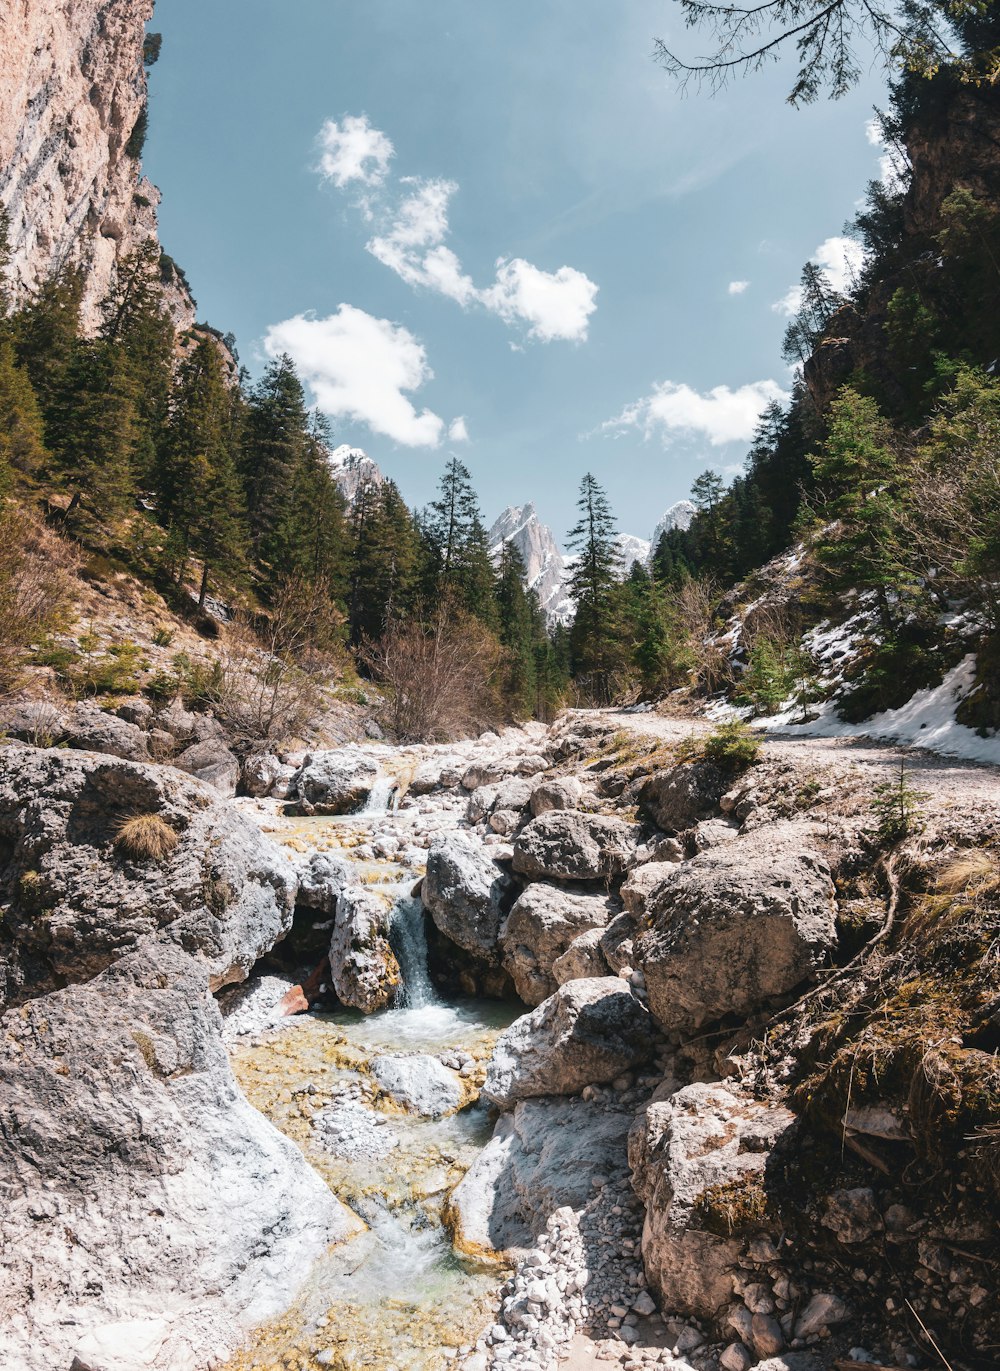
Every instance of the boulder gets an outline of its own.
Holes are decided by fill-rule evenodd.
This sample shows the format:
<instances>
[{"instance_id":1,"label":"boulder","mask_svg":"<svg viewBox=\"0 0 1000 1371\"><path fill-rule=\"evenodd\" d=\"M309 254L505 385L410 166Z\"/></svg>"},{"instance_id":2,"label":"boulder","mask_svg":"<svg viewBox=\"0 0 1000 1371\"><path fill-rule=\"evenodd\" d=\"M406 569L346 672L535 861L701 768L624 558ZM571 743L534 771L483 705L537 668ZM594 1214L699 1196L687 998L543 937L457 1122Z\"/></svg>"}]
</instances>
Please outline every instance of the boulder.
<instances>
[{"instance_id":1,"label":"boulder","mask_svg":"<svg viewBox=\"0 0 1000 1371\"><path fill-rule=\"evenodd\" d=\"M460 832L448 835L434 844L428 854L426 875L422 890L423 901L438 930L458 946L475 955L496 961L499 930L517 890L510 878L492 859L480 841L470 834Z\"/></svg>"},{"instance_id":2,"label":"boulder","mask_svg":"<svg viewBox=\"0 0 1000 1371\"><path fill-rule=\"evenodd\" d=\"M543 1231L549 1216L564 1205L581 1211L594 1194L592 1179L599 1174L612 1181L622 1177L630 1115L578 1100L544 1099L523 1101L498 1120L491 1139L451 1195L446 1215L458 1250L468 1255L511 1257L529 1247Z\"/></svg>"},{"instance_id":3,"label":"boulder","mask_svg":"<svg viewBox=\"0 0 1000 1371\"><path fill-rule=\"evenodd\" d=\"M557 990L559 984L553 972L554 965L578 935L589 930L603 928L612 916L612 908L605 898L542 883L529 885L514 904L500 934L503 963L513 980L519 996L527 1005L536 1006Z\"/></svg>"},{"instance_id":4,"label":"boulder","mask_svg":"<svg viewBox=\"0 0 1000 1371\"><path fill-rule=\"evenodd\" d=\"M642 810L667 834L677 834L689 829L700 820L708 818L718 811L720 801L731 779L731 775L711 762L697 762L679 765L652 775L639 792L639 803Z\"/></svg>"},{"instance_id":5,"label":"boulder","mask_svg":"<svg viewBox=\"0 0 1000 1371\"><path fill-rule=\"evenodd\" d=\"M530 804L532 815L538 817L551 811L574 810L578 808L583 795L583 789L579 780L573 776L549 779L534 787L530 796Z\"/></svg>"},{"instance_id":6,"label":"boulder","mask_svg":"<svg viewBox=\"0 0 1000 1371\"><path fill-rule=\"evenodd\" d=\"M502 1109L509 1109L516 1101L543 1095L570 1095L579 1093L587 1084L605 1084L650 1057L654 1038L649 1015L621 978L613 977L569 981L533 1011L514 1022L498 1039L488 1066L482 1095Z\"/></svg>"},{"instance_id":7,"label":"boulder","mask_svg":"<svg viewBox=\"0 0 1000 1371\"><path fill-rule=\"evenodd\" d=\"M460 1078L456 1072L445 1067L436 1057L425 1054L402 1055L386 1054L373 1058L370 1065L371 1073L383 1094L405 1110L427 1117L437 1118L453 1113L463 1104L463 1090Z\"/></svg>"},{"instance_id":8,"label":"boulder","mask_svg":"<svg viewBox=\"0 0 1000 1371\"><path fill-rule=\"evenodd\" d=\"M731 1190L736 1205L762 1180L771 1150L794 1125L794 1116L782 1107L768 1106L724 1086L697 1083L682 1088L665 1101L650 1104L634 1125L628 1141L634 1188L647 1207L641 1247L647 1276L663 1307L696 1318L713 1319L734 1299L733 1269L738 1268L742 1239L722 1236L705 1228L706 1195L724 1208L726 1191Z\"/></svg>"},{"instance_id":9,"label":"boulder","mask_svg":"<svg viewBox=\"0 0 1000 1371\"><path fill-rule=\"evenodd\" d=\"M551 879L565 881L606 881L622 873L628 866L637 846L636 827L614 817L584 814L574 811L552 811L532 820L520 833L514 845L514 871L533 880Z\"/></svg>"},{"instance_id":10,"label":"boulder","mask_svg":"<svg viewBox=\"0 0 1000 1371\"><path fill-rule=\"evenodd\" d=\"M240 765L237 758L221 739L208 739L190 745L173 759L172 765L230 797L235 796L240 776Z\"/></svg>"},{"instance_id":11,"label":"boulder","mask_svg":"<svg viewBox=\"0 0 1000 1371\"><path fill-rule=\"evenodd\" d=\"M635 940L634 962L644 973L653 1014L666 1029L690 1032L729 1013L745 1016L794 989L823 964L836 943L834 887L826 860L804 845L808 835L793 823L783 835L771 827L712 849L677 868L646 900L646 917L654 920L653 927Z\"/></svg>"},{"instance_id":12,"label":"boulder","mask_svg":"<svg viewBox=\"0 0 1000 1371\"><path fill-rule=\"evenodd\" d=\"M329 852L310 852L298 868L298 887L296 901L298 906L319 911L334 916L338 897L351 883L354 877L350 867L343 859Z\"/></svg>"},{"instance_id":13,"label":"boulder","mask_svg":"<svg viewBox=\"0 0 1000 1371\"><path fill-rule=\"evenodd\" d=\"M640 919L645 915L647 906L662 884L671 880L679 868L676 863L666 862L651 862L633 869L621 889L621 898L627 912Z\"/></svg>"},{"instance_id":14,"label":"boulder","mask_svg":"<svg viewBox=\"0 0 1000 1371\"><path fill-rule=\"evenodd\" d=\"M45 700L6 701L0 708L0 732L10 738L39 747L53 747L66 736L66 715L64 710Z\"/></svg>"},{"instance_id":15,"label":"boulder","mask_svg":"<svg viewBox=\"0 0 1000 1371\"><path fill-rule=\"evenodd\" d=\"M100 755L11 745L0 752L0 846L10 855L0 873L0 904L9 907L0 927L0 1009L93 977L153 936L193 949L213 989L243 980L257 960L290 930L295 892L294 872L284 853L251 822L211 790L170 769L127 762ZM123 821L139 816L156 816L176 838L176 845L159 859L133 856L118 838Z\"/></svg>"},{"instance_id":16,"label":"boulder","mask_svg":"<svg viewBox=\"0 0 1000 1371\"><path fill-rule=\"evenodd\" d=\"M179 698L176 698L156 714L155 721L157 728L171 735L177 744L181 745L218 739L225 739L225 731L219 721L211 715L198 713L187 710Z\"/></svg>"},{"instance_id":17,"label":"boulder","mask_svg":"<svg viewBox=\"0 0 1000 1371\"><path fill-rule=\"evenodd\" d=\"M609 967L616 974L626 967L632 967L634 963L634 940L639 930L633 915L622 913L612 920L602 934L600 943L602 953Z\"/></svg>"},{"instance_id":18,"label":"boulder","mask_svg":"<svg viewBox=\"0 0 1000 1371\"><path fill-rule=\"evenodd\" d=\"M390 909L386 899L369 888L354 886L343 890L337 900L336 915L330 945L331 978L336 995L342 1004L368 1014L388 1007L401 983L400 969L389 942Z\"/></svg>"},{"instance_id":19,"label":"boulder","mask_svg":"<svg viewBox=\"0 0 1000 1371\"><path fill-rule=\"evenodd\" d=\"M65 721L64 738L71 748L94 752L133 761L149 761L148 741L145 732L136 726L91 704L77 704Z\"/></svg>"},{"instance_id":20,"label":"boulder","mask_svg":"<svg viewBox=\"0 0 1000 1371\"><path fill-rule=\"evenodd\" d=\"M259 830L212 791L176 772L95 754L10 746L0 753L0 900L6 911L0 931L0 988L8 1008L0 1020L0 1170L4 1177L0 1245L5 1255L0 1309L6 1361L26 1371L76 1365L207 1366L234 1349L257 1324L285 1310L318 1255L363 1229L308 1166L300 1152L247 1103L233 1078L222 1040L222 1018L210 990L240 979L290 926L294 887L288 860ZM154 815L178 840L153 857L115 843L122 819Z\"/></svg>"},{"instance_id":21,"label":"boulder","mask_svg":"<svg viewBox=\"0 0 1000 1371\"><path fill-rule=\"evenodd\" d=\"M270 796L274 788L282 777L285 769L279 758L270 752L252 756L246 759L242 768L242 784L246 794L258 798Z\"/></svg>"},{"instance_id":22,"label":"boulder","mask_svg":"<svg viewBox=\"0 0 1000 1371\"><path fill-rule=\"evenodd\" d=\"M378 767L370 758L349 749L317 752L307 756L289 784L289 794L305 815L340 815L358 812L367 800L379 775Z\"/></svg>"},{"instance_id":23,"label":"boulder","mask_svg":"<svg viewBox=\"0 0 1000 1371\"><path fill-rule=\"evenodd\" d=\"M154 725L155 711L153 706L149 700L142 696L135 696L119 702L114 711L118 717L147 732Z\"/></svg>"},{"instance_id":24,"label":"boulder","mask_svg":"<svg viewBox=\"0 0 1000 1371\"><path fill-rule=\"evenodd\" d=\"M601 947L602 929L598 927L585 932L574 939L565 952L553 963L552 974L558 986L572 980L607 976L610 969Z\"/></svg>"}]
</instances>

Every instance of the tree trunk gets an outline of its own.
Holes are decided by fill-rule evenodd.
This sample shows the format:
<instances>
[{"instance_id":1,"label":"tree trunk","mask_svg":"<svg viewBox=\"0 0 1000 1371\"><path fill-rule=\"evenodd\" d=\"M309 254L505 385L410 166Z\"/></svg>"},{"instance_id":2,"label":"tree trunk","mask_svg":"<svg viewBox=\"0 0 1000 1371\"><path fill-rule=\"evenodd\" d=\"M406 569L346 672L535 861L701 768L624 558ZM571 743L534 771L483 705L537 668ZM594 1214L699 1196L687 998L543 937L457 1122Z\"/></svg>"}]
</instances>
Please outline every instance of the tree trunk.
<instances>
[{"instance_id":1,"label":"tree trunk","mask_svg":"<svg viewBox=\"0 0 1000 1371\"><path fill-rule=\"evenodd\" d=\"M200 586L198 602L198 606L199 610L203 610L207 593L209 573L209 566L206 560L203 564L203 569Z\"/></svg>"}]
</instances>

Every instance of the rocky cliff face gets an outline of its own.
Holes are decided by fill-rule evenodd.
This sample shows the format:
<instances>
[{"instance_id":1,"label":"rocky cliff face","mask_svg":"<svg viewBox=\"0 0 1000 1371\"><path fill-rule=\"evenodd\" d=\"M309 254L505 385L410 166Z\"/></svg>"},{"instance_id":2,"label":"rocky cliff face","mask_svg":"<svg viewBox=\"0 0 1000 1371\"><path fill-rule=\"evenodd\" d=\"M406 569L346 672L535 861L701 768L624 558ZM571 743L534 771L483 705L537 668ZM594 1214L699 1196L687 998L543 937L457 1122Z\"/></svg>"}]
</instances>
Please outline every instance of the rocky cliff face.
<instances>
[{"instance_id":1,"label":"rocky cliff face","mask_svg":"<svg viewBox=\"0 0 1000 1371\"><path fill-rule=\"evenodd\" d=\"M0 0L0 198L10 214L13 257L10 270L16 294L22 298L61 265L79 262L87 271L84 326L93 330L98 323L97 305L113 280L117 261L157 233L158 190L144 177L136 151L148 94L142 52L145 26L154 12L151 0ZM168 305L179 328L194 323L194 306L183 284L173 275L168 285Z\"/></svg>"},{"instance_id":2,"label":"rocky cliff face","mask_svg":"<svg viewBox=\"0 0 1000 1371\"><path fill-rule=\"evenodd\" d=\"M529 587L537 592L542 607L552 622L564 621L572 616L572 604L566 591L567 564L551 529L540 522L534 504L530 502L522 506L512 506L505 509L493 525L488 535L491 555L496 557L504 543L511 543L521 555L525 565Z\"/></svg>"}]
</instances>

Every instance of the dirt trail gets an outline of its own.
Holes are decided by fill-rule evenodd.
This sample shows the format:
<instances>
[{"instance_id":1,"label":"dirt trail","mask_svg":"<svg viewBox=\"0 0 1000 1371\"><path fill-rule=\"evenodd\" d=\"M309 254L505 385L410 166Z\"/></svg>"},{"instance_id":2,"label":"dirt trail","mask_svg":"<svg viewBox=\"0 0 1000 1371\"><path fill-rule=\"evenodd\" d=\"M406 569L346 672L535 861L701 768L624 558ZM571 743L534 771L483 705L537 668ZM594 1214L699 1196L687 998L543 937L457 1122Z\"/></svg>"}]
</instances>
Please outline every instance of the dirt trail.
<instances>
[{"instance_id":1,"label":"dirt trail","mask_svg":"<svg viewBox=\"0 0 1000 1371\"><path fill-rule=\"evenodd\" d=\"M979 827L988 826L991 818L1000 829L1000 768L931 753L921 749L885 743L862 736L847 738L824 738L765 734L763 761L786 762L804 774L813 774L828 784L841 775L868 788L897 778L902 761L909 785L927 795L924 805L926 813L954 816L963 812L977 819ZM621 731L670 743L711 730L711 723L700 718L609 710L578 712L589 717L599 715Z\"/></svg>"}]
</instances>

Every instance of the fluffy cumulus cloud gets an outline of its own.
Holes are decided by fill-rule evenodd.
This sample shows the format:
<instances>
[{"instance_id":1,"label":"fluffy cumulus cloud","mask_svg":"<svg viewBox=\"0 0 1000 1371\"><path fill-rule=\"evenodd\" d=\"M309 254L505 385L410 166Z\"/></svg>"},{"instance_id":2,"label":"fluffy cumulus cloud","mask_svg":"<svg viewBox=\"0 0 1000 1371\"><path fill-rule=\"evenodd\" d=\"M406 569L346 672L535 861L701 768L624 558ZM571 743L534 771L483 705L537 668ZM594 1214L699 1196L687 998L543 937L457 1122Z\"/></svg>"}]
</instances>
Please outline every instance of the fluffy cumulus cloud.
<instances>
[{"instance_id":1,"label":"fluffy cumulus cloud","mask_svg":"<svg viewBox=\"0 0 1000 1371\"><path fill-rule=\"evenodd\" d=\"M728 294L732 296L742 295L749 288L750 282L747 280L734 280L729 283L728 288Z\"/></svg>"},{"instance_id":2,"label":"fluffy cumulus cloud","mask_svg":"<svg viewBox=\"0 0 1000 1371\"><path fill-rule=\"evenodd\" d=\"M469 435L466 421L464 416L459 416L452 421L448 429L448 440L454 443L464 443L469 441Z\"/></svg>"},{"instance_id":3,"label":"fluffy cumulus cloud","mask_svg":"<svg viewBox=\"0 0 1000 1371\"><path fill-rule=\"evenodd\" d=\"M371 126L366 115L344 117L341 121L327 120L319 133L319 169L323 177L339 188L355 185L370 187L379 186L386 178L390 161L394 154L393 144L385 134Z\"/></svg>"},{"instance_id":4,"label":"fluffy cumulus cloud","mask_svg":"<svg viewBox=\"0 0 1000 1371\"><path fill-rule=\"evenodd\" d=\"M323 175L343 189L359 182L365 191L357 204L367 218L375 221L376 231L365 245L370 253L412 287L428 289L456 301L462 308L483 307L509 324L524 327L527 337L540 341L585 341L588 335L589 321L595 310L598 287L584 273L565 265L550 273L520 258L498 260L494 282L478 287L446 240L450 234L449 206L459 187L455 182L441 178L401 177L393 187L386 184L393 143L363 118L327 123L321 135Z\"/></svg>"},{"instance_id":5,"label":"fluffy cumulus cloud","mask_svg":"<svg viewBox=\"0 0 1000 1371\"><path fill-rule=\"evenodd\" d=\"M555 340L582 341L587 338L590 317L596 308L597 285L581 272L566 265L551 274L522 259L516 258L509 261L501 260L498 264L495 284L479 294L482 302L507 322L522 321L530 326L528 336L545 342Z\"/></svg>"},{"instance_id":6,"label":"fluffy cumulus cloud","mask_svg":"<svg viewBox=\"0 0 1000 1371\"><path fill-rule=\"evenodd\" d=\"M408 396L433 377L423 345L406 328L342 303L335 314L322 319L301 314L269 328L263 344L270 357L288 353L312 391L318 408L328 416L365 424L371 431L408 447L438 447L447 429L443 420L428 409L418 411Z\"/></svg>"},{"instance_id":7,"label":"fluffy cumulus cloud","mask_svg":"<svg viewBox=\"0 0 1000 1371\"><path fill-rule=\"evenodd\" d=\"M666 444L676 439L699 439L717 447L735 441L748 442L752 437L760 415L771 403L787 401L788 394L772 379L745 384L734 389L722 384L702 394L686 384L667 381L655 385L651 393L626 407L621 414L603 425L604 431L620 433L637 429L647 438L658 437Z\"/></svg>"},{"instance_id":8,"label":"fluffy cumulus cloud","mask_svg":"<svg viewBox=\"0 0 1000 1371\"><path fill-rule=\"evenodd\" d=\"M864 261L864 249L857 240L844 236L833 236L820 243L810 259L822 270L832 288L842 294L849 290ZM773 311L790 316L795 315L802 305L802 291L800 285L795 285L779 300L772 305Z\"/></svg>"}]
</instances>

